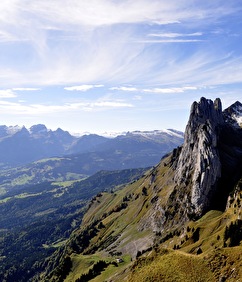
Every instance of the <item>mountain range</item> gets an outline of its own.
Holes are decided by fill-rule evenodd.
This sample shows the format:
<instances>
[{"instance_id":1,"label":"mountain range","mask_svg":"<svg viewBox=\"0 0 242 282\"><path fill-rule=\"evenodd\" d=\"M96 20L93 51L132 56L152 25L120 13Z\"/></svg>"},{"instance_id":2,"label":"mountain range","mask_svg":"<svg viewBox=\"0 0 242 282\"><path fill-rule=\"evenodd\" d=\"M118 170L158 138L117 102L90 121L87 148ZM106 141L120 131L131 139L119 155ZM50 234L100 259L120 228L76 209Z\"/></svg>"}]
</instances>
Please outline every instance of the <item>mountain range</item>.
<instances>
[{"instance_id":1,"label":"mountain range","mask_svg":"<svg viewBox=\"0 0 242 282\"><path fill-rule=\"evenodd\" d=\"M82 158L89 158L91 153L95 153L103 155L108 154L120 155L123 154L128 159L133 159L136 167L146 167L157 163L162 155L166 153L183 142L183 133L175 130L158 130L147 132L138 131L125 133L114 138L109 138L93 134L86 135L79 137L72 136L70 133L59 128L54 131L47 129L45 125L40 124L32 126L28 129L24 127L14 126L0 126L0 163L2 168L10 168L18 166L25 165L38 160L53 157L58 157L70 155L77 155L84 154ZM143 159L138 160L139 157Z\"/></svg>"}]
</instances>

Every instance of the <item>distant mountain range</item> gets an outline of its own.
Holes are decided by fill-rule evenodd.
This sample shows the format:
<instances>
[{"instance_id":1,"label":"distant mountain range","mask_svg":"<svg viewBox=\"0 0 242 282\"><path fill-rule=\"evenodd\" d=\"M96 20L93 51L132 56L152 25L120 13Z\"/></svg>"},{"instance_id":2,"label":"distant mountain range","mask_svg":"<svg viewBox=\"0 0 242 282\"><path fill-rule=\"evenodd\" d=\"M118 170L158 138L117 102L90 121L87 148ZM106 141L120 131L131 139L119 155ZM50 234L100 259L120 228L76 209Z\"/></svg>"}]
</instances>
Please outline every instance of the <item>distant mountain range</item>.
<instances>
[{"instance_id":1,"label":"distant mountain range","mask_svg":"<svg viewBox=\"0 0 242 282\"><path fill-rule=\"evenodd\" d=\"M5 168L9 168L24 165L42 159L53 157L59 157L68 155L87 154L83 157L89 158L91 153L101 154L101 158L105 158L105 154L110 155L120 155L124 156L123 163L125 163L125 159L132 160L132 164L128 165L130 169L135 163L135 167L144 167L156 164L160 159L160 157L183 142L183 133L178 131L172 130L139 131L131 132L118 136L114 138L110 138L94 134L85 135L80 137L73 136L70 133L59 128L56 131L48 130L45 125L40 124L32 126L28 129L24 127L0 125L0 167ZM126 168L126 166L121 164L118 168Z\"/></svg>"}]
</instances>

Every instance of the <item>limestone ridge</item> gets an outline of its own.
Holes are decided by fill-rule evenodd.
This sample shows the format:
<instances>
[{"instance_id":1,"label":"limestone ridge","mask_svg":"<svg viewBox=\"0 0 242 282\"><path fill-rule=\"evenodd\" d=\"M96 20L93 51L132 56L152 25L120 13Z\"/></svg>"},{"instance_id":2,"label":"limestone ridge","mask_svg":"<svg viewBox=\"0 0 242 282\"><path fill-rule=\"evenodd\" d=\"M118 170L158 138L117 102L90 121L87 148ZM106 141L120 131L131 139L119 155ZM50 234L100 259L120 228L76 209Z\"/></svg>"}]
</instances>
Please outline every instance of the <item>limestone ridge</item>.
<instances>
[{"instance_id":1,"label":"limestone ridge","mask_svg":"<svg viewBox=\"0 0 242 282\"><path fill-rule=\"evenodd\" d=\"M200 102L194 102L191 108L190 116L185 133L184 143L179 156L176 167L175 181L182 193L182 189L191 188L187 192L186 196L189 202L190 202L189 213L199 216L206 211L210 204L213 195L217 188L218 179L221 177L221 165L218 148L219 136L219 131L224 122L222 111L222 106L219 98L214 101L201 98Z\"/></svg>"}]
</instances>

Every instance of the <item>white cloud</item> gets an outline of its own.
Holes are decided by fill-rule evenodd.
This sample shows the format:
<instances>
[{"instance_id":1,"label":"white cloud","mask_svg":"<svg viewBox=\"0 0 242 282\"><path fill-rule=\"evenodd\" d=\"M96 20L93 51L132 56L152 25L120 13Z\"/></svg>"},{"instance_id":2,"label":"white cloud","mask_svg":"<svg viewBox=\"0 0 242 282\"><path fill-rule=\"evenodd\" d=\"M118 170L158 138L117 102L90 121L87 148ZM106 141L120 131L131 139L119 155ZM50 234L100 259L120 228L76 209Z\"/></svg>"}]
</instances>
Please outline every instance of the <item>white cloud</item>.
<instances>
[{"instance_id":1,"label":"white cloud","mask_svg":"<svg viewBox=\"0 0 242 282\"><path fill-rule=\"evenodd\" d=\"M86 111L92 111L107 110L119 108L131 108L135 106L133 104L117 101L105 101L87 102L83 102L67 103L60 105L36 104L26 104L24 100L18 103L0 100L0 109L1 113L7 114L11 114L14 112L15 115L30 115L32 116L45 114L49 114L51 115L57 113L65 112Z\"/></svg>"},{"instance_id":2,"label":"white cloud","mask_svg":"<svg viewBox=\"0 0 242 282\"><path fill-rule=\"evenodd\" d=\"M135 92L139 90L135 87L111 87L110 90L126 91L131 92Z\"/></svg>"},{"instance_id":3,"label":"white cloud","mask_svg":"<svg viewBox=\"0 0 242 282\"><path fill-rule=\"evenodd\" d=\"M14 37L12 37L14 36L8 33L8 32L3 30L2 32L0 29L0 42L6 42L15 41Z\"/></svg>"},{"instance_id":4,"label":"white cloud","mask_svg":"<svg viewBox=\"0 0 242 282\"><path fill-rule=\"evenodd\" d=\"M18 96L10 89L7 89L5 90L0 90L0 98L14 98Z\"/></svg>"},{"instance_id":5,"label":"white cloud","mask_svg":"<svg viewBox=\"0 0 242 282\"><path fill-rule=\"evenodd\" d=\"M203 41L205 40L193 39L162 39L158 40L142 40L137 42L144 43L155 43L153 44L158 43L184 43L199 42Z\"/></svg>"},{"instance_id":6,"label":"white cloud","mask_svg":"<svg viewBox=\"0 0 242 282\"><path fill-rule=\"evenodd\" d=\"M186 91L193 90L198 90L199 88L195 86L182 86L184 87L179 87L161 88L139 88L139 89L135 87L113 87L109 89L112 90L116 90L130 92L136 92L155 93L182 93ZM140 94L139 96L136 96L132 99L136 100L140 100L141 98Z\"/></svg>"},{"instance_id":7,"label":"white cloud","mask_svg":"<svg viewBox=\"0 0 242 282\"><path fill-rule=\"evenodd\" d=\"M97 88L104 87L104 85L80 85L78 86L64 87L65 90L72 91L82 91L84 92L94 88Z\"/></svg>"},{"instance_id":8,"label":"white cloud","mask_svg":"<svg viewBox=\"0 0 242 282\"><path fill-rule=\"evenodd\" d=\"M37 91L42 89L38 88L32 88L23 87L19 88L14 88L11 90L16 91Z\"/></svg>"},{"instance_id":9,"label":"white cloud","mask_svg":"<svg viewBox=\"0 0 242 282\"><path fill-rule=\"evenodd\" d=\"M199 88L197 87L190 86L187 86L183 87L167 88L157 88L147 89L143 89L144 92L153 93L163 93L161 94L170 93L182 93L189 90L196 90Z\"/></svg>"},{"instance_id":10,"label":"white cloud","mask_svg":"<svg viewBox=\"0 0 242 282\"><path fill-rule=\"evenodd\" d=\"M165 37L169 38L184 37L190 37L201 36L204 34L201 32L197 32L188 34L178 33L158 33L148 34L148 36L155 37Z\"/></svg>"},{"instance_id":11,"label":"white cloud","mask_svg":"<svg viewBox=\"0 0 242 282\"><path fill-rule=\"evenodd\" d=\"M133 100L140 101L142 100L142 96L138 95L135 95L133 98Z\"/></svg>"},{"instance_id":12,"label":"white cloud","mask_svg":"<svg viewBox=\"0 0 242 282\"><path fill-rule=\"evenodd\" d=\"M132 104L128 103L119 102L107 101L103 101L101 102L91 103L90 106L95 107L105 107L118 108L122 107L121 108L125 107L126 108L130 108L135 107Z\"/></svg>"},{"instance_id":13,"label":"white cloud","mask_svg":"<svg viewBox=\"0 0 242 282\"><path fill-rule=\"evenodd\" d=\"M171 9L173 8L169 3L168 5L157 0L150 1L146 0L134 1L128 0L124 0L120 3L116 1L106 0L98 0L80 1L70 0L67 5L65 0L60 1L54 0L51 1L44 0L40 1L36 1L28 2L28 8L30 12L40 14L42 18L55 19L55 24L83 25L96 27L97 26L110 25L122 23L153 22L160 19L162 9ZM24 5L26 5L25 1Z\"/></svg>"}]
</instances>

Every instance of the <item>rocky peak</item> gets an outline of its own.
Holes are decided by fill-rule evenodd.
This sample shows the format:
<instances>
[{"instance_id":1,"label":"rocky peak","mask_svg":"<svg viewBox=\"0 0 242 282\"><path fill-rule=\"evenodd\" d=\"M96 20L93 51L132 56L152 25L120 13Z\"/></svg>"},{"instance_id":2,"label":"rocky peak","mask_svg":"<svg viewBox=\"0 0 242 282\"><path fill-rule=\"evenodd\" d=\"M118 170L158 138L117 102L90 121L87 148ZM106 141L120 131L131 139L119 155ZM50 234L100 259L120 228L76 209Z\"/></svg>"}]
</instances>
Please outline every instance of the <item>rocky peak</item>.
<instances>
[{"instance_id":1,"label":"rocky peak","mask_svg":"<svg viewBox=\"0 0 242 282\"><path fill-rule=\"evenodd\" d=\"M4 137L8 135L7 130L7 126L3 125L0 125L0 138Z\"/></svg>"},{"instance_id":2,"label":"rocky peak","mask_svg":"<svg viewBox=\"0 0 242 282\"><path fill-rule=\"evenodd\" d=\"M36 124L38 125L34 125L29 128L31 129L29 129L31 134L43 134L47 133L48 130L47 129L45 125L41 124Z\"/></svg>"},{"instance_id":3,"label":"rocky peak","mask_svg":"<svg viewBox=\"0 0 242 282\"><path fill-rule=\"evenodd\" d=\"M226 122L231 124L232 125L236 128L242 127L242 104L238 101L237 101L229 107L223 112L224 118Z\"/></svg>"},{"instance_id":4,"label":"rocky peak","mask_svg":"<svg viewBox=\"0 0 242 282\"><path fill-rule=\"evenodd\" d=\"M217 182L221 175L221 166L218 149L219 128L224 124L224 120L222 112L222 106L219 98L214 101L203 98L201 98L200 102L194 102L191 108L190 117L186 128L184 142L176 166L175 182L179 188L180 198L184 197L184 202L190 202L189 213L198 216L202 214L209 206L213 194L216 189Z\"/></svg>"},{"instance_id":5,"label":"rocky peak","mask_svg":"<svg viewBox=\"0 0 242 282\"><path fill-rule=\"evenodd\" d=\"M22 137L28 137L29 136L29 132L24 125L20 130L15 133L15 136Z\"/></svg>"}]
</instances>

